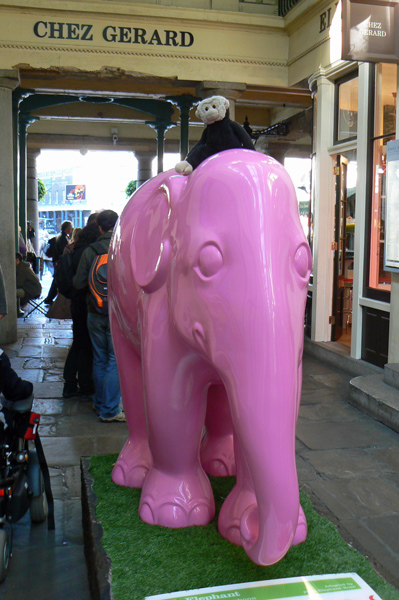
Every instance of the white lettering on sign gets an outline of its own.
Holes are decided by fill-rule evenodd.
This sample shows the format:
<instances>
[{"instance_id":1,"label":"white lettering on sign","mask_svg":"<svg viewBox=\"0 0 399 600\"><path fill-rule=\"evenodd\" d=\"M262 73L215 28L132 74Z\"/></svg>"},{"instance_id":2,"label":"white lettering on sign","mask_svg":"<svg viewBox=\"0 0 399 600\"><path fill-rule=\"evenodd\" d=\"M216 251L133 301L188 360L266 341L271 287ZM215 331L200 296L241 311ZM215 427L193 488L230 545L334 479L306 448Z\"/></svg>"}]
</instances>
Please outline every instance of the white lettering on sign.
<instances>
[{"instance_id":1,"label":"white lettering on sign","mask_svg":"<svg viewBox=\"0 0 399 600\"><path fill-rule=\"evenodd\" d=\"M375 30L371 29L360 29L360 34L364 36L371 36L382 37L386 37L387 33L386 31Z\"/></svg>"},{"instance_id":2,"label":"white lettering on sign","mask_svg":"<svg viewBox=\"0 0 399 600\"><path fill-rule=\"evenodd\" d=\"M382 29L382 22L363 22L359 28L359 32L362 36L385 37L387 36L387 32Z\"/></svg>"},{"instance_id":3,"label":"white lettering on sign","mask_svg":"<svg viewBox=\"0 0 399 600\"><path fill-rule=\"evenodd\" d=\"M233 592L219 593L207 595L201 595L199 599L197 596L189 596L184 600L218 600L222 598L235 598L240 597L240 593L237 591Z\"/></svg>"}]
</instances>

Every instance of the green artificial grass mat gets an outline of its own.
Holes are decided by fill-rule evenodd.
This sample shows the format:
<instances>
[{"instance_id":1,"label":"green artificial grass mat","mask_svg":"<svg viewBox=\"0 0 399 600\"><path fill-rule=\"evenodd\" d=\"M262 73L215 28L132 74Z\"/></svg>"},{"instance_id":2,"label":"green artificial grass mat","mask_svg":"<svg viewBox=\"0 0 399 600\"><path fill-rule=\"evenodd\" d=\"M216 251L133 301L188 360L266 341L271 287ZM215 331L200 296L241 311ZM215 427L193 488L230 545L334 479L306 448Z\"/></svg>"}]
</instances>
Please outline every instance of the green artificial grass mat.
<instances>
[{"instance_id":1,"label":"green artificial grass mat","mask_svg":"<svg viewBox=\"0 0 399 600\"><path fill-rule=\"evenodd\" d=\"M344 541L333 524L315 512L308 497L301 491L301 501L308 523L308 536L306 542L290 549L285 558L273 566L260 567L249 559L242 548L231 544L217 532L217 516L223 502L234 483L234 478L210 478L216 502L216 517L208 526L171 529L146 524L138 518L138 508L141 490L116 486L111 480L111 471L117 454L90 457L90 473L94 480L94 492L97 498L96 515L103 529L102 545L112 561L112 593L115 600L143 600L146 596L207 587L298 576L345 573L356 573L366 581L383 600L399 600L399 592L377 575L367 559Z\"/></svg>"}]
</instances>

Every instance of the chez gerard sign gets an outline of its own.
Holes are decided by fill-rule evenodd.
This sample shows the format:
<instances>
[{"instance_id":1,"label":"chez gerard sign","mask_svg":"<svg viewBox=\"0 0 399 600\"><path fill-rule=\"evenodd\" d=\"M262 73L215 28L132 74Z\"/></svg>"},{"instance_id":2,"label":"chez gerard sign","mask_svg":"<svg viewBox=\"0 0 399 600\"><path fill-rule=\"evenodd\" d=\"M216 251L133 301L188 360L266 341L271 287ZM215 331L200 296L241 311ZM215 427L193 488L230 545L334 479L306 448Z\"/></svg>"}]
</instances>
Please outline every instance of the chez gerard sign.
<instances>
[{"instance_id":1,"label":"chez gerard sign","mask_svg":"<svg viewBox=\"0 0 399 600\"><path fill-rule=\"evenodd\" d=\"M102 29L101 36L104 41L110 43L138 44L142 45L182 47L189 47L193 45L194 41L194 35L188 31L162 30L155 29L149 30L139 27L118 26L108 25ZM79 40L91 42L96 41L95 37L95 32L92 24L84 24L63 22L43 21L37 21L33 26L33 32L35 36L40 39L71 40Z\"/></svg>"},{"instance_id":2,"label":"chez gerard sign","mask_svg":"<svg viewBox=\"0 0 399 600\"><path fill-rule=\"evenodd\" d=\"M399 63L399 0L342 0L342 58L346 60L368 62Z\"/></svg>"}]
</instances>

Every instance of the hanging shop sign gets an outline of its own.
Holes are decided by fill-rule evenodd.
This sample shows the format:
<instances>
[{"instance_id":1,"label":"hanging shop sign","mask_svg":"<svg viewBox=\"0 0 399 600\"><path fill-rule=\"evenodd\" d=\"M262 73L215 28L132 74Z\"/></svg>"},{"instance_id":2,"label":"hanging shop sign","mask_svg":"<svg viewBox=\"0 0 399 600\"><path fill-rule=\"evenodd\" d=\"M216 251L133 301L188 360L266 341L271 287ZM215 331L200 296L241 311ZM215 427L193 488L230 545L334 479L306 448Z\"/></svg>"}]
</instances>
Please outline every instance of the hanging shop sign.
<instances>
[{"instance_id":1,"label":"hanging shop sign","mask_svg":"<svg viewBox=\"0 0 399 600\"><path fill-rule=\"evenodd\" d=\"M368 62L399 63L399 0L342 0L342 58L346 60Z\"/></svg>"},{"instance_id":2,"label":"hanging shop sign","mask_svg":"<svg viewBox=\"0 0 399 600\"><path fill-rule=\"evenodd\" d=\"M395 140L387 143L387 176L386 187L387 191L385 207L385 229L384 252L384 271L399 272L399 238L398 234L399 212L399 140Z\"/></svg>"}]
</instances>

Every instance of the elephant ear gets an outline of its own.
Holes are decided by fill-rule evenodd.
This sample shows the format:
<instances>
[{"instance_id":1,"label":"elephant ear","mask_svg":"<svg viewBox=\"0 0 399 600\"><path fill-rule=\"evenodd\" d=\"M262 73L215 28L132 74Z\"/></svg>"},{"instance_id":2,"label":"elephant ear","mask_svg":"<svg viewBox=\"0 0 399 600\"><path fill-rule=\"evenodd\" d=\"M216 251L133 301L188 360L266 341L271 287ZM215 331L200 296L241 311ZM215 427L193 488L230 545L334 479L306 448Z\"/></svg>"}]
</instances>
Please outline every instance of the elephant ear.
<instances>
[{"instance_id":1,"label":"elephant ear","mask_svg":"<svg viewBox=\"0 0 399 600\"><path fill-rule=\"evenodd\" d=\"M167 278L170 252L170 246L168 236L168 225L171 217L172 207L180 195L181 182L175 183L171 177L154 190L145 203L141 205L139 216L136 222L132 238L131 253L131 258L133 273L137 283L146 293L153 293L165 283ZM178 179L185 179L182 175Z\"/></svg>"}]
</instances>

